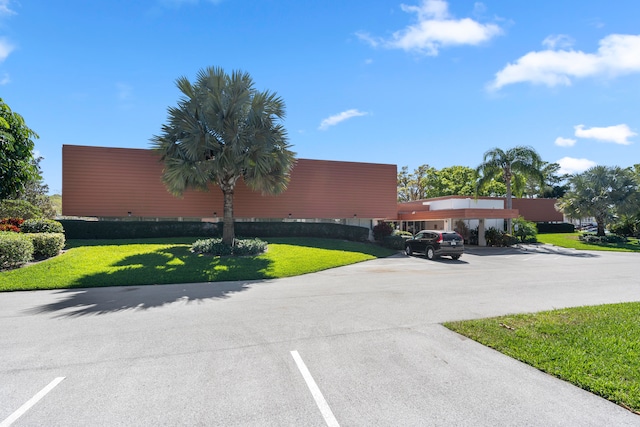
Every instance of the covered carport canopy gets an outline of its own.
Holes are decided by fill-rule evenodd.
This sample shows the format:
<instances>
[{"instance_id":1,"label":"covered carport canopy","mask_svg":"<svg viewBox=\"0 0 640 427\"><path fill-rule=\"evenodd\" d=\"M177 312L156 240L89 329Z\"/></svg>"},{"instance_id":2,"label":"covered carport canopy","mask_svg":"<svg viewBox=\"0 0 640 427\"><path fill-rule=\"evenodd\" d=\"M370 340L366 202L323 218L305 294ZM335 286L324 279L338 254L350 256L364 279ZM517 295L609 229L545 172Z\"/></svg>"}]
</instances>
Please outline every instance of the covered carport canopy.
<instances>
[{"instance_id":1,"label":"covered carport canopy","mask_svg":"<svg viewBox=\"0 0 640 427\"><path fill-rule=\"evenodd\" d=\"M431 221L442 222L442 229L453 229L456 221L461 220L478 220L478 246L486 246L486 241L484 237L486 219L514 219L519 217L519 209L460 208L458 209L424 210L399 211L397 220L399 221L401 230L403 227L402 222Z\"/></svg>"}]
</instances>

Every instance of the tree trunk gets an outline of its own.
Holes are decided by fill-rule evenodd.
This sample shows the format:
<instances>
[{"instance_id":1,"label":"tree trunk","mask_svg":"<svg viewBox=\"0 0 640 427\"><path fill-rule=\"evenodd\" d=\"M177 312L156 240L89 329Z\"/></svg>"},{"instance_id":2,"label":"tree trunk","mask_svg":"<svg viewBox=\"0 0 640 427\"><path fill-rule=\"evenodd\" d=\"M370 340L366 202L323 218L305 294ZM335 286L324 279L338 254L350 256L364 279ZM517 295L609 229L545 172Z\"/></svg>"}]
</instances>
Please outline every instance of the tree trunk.
<instances>
[{"instance_id":1,"label":"tree trunk","mask_svg":"<svg viewBox=\"0 0 640 427\"><path fill-rule=\"evenodd\" d=\"M226 186L221 186L224 198L223 230L222 241L226 244L230 246L234 245L235 236L233 212L234 185L224 185Z\"/></svg>"},{"instance_id":2,"label":"tree trunk","mask_svg":"<svg viewBox=\"0 0 640 427\"><path fill-rule=\"evenodd\" d=\"M504 174L506 189L506 209L511 210L512 208L512 201L511 178L511 172L506 170L505 170ZM508 217L507 220L507 233L511 235L512 233L512 218Z\"/></svg>"}]
</instances>

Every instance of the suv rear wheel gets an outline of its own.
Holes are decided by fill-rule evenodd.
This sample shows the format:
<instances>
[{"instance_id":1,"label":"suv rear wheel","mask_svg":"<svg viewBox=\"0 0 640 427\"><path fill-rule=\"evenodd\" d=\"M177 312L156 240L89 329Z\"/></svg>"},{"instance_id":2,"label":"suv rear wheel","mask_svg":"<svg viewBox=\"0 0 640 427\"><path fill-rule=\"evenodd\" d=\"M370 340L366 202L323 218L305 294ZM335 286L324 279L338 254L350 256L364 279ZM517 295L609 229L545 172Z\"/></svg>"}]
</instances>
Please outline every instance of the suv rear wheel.
<instances>
[{"instance_id":1,"label":"suv rear wheel","mask_svg":"<svg viewBox=\"0 0 640 427\"><path fill-rule=\"evenodd\" d=\"M430 260L436 259L435 258L435 251L433 247L429 246L426 250L426 258Z\"/></svg>"}]
</instances>

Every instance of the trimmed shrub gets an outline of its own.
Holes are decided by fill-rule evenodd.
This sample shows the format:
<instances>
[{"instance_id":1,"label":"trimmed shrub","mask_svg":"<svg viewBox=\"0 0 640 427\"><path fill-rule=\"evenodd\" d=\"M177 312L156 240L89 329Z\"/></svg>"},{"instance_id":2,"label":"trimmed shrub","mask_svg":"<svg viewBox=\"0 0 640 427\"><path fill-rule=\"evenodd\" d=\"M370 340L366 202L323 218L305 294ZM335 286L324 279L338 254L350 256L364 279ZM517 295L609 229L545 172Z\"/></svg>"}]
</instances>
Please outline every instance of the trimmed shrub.
<instances>
[{"instance_id":1,"label":"trimmed shrub","mask_svg":"<svg viewBox=\"0 0 640 427\"><path fill-rule=\"evenodd\" d=\"M31 219L24 221L20 229L24 233L64 233L64 229L61 223L57 221L49 219Z\"/></svg>"},{"instance_id":2,"label":"trimmed shrub","mask_svg":"<svg viewBox=\"0 0 640 427\"><path fill-rule=\"evenodd\" d=\"M33 246L33 257L39 259L44 259L53 257L58 255L63 248L65 243L65 238L63 233L30 233L26 235L31 239Z\"/></svg>"},{"instance_id":3,"label":"trimmed shrub","mask_svg":"<svg viewBox=\"0 0 640 427\"><path fill-rule=\"evenodd\" d=\"M267 248L267 242L263 241L259 239L255 238L256 239L236 239L235 243L232 249L233 255L240 256L252 255L256 255L265 252Z\"/></svg>"},{"instance_id":4,"label":"trimmed shrub","mask_svg":"<svg viewBox=\"0 0 640 427\"><path fill-rule=\"evenodd\" d=\"M391 235L393 232L393 227L388 223L383 221L379 221L378 224L373 227L373 234L374 238L376 241L380 241L385 237Z\"/></svg>"},{"instance_id":5,"label":"trimmed shrub","mask_svg":"<svg viewBox=\"0 0 640 427\"><path fill-rule=\"evenodd\" d=\"M506 247L514 245L518 243L518 239L514 236L507 233L503 233L501 236L500 243L501 246Z\"/></svg>"},{"instance_id":6,"label":"trimmed shrub","mask_svg":"<svg viewBox=\"0 0 640 427\"><path fill-rule=\"evenodd\" d=\"M616 235L612 234L608 234L604 236L598 236L595 234L588 233L584 233L579 235L579 240L588 243L594 243L598 244L607 243L624 243L628 240L623 236Z\"/></svg>"},{"instance_id":7,"label":"trimmed shrub","mask_svg":"<svg viewBox=\"0 0 640 427\"><path fill-rule=\"evenodd\" d=\"M168 237L218 237L222 235L222 223L178 221L99 221L74 220L59 220L63 226L67 239L126 239Z\"/></svg>"},{"instance_id":8,"label":"trimmed shrub","mask_svg":"<svg viewBox=\"0 0 640 427\"><path fill-rule=\"evenodd\" d=\"M385 236L382 240L382 245L391 249L404 250L404 245L407 239L412 237L410 233L407 233L410 235L397 235Z\"/></svg>"},{"instance_id":9,"label":"trimmed shrub","mask_svg":"<svg viewBox=\"0 0 640 427\"><path fill-rule=\"evenodd\" d=\"M34 249L32 241L27 235L9 232L0 232L0 268L5 269L18 267L30 261L33 257Z\"/></svg>"},{"instance_id":10,"label":"trimmed shrub","mask_svg":"<svg viewBox=\"0 0 640 427\"><path fill-rule=\"evenodd\" d=\"M536 223L536 228L537 226L538 233L573 233L575 230L575 225L570 223Z\"/></svg>"},{"instance_id":11,"label":"trimmed shrub","mask_svg":"<svg viewBox=\"0 0 640 427\"><path fill-rule=\"evenodd\" d=\"M0 218L12 217L13 218L21 218L25 219L40 218L44 216L41 210L32 204L24 200L13 200L5 199L0 202Z\"/></svg>"},{"instance_id":12,"label":"trimmed shrub","mask_svg":"<svg viewBox=\"0 0 640 427\"><path fill-rule=\"evenodd\" d=\"M125 239L163 237L222 237L223 223L175 221L97 221L75 220L60 220L64 228L67 239ZM276 237L316 237L341 239L355 241L367 241L369 236L369 228L329 223L277 222L235 222L235 231L237 236L253 236L261 238Z\"/></svg>"},{"instance_id":13,"label":"trimmed shrub","mask_svg":"<svg viewBox=\"0 0 640 427\"><path fill-rule=\"evenodd\" d=\"M223 243L221 238L213 238L211 239L202 239L198 240L192 244L192 251L195 253L206 254L216 256L236 255L237 256L256 255L265 251L267 247L267 243L258 239L236 239L233 247Z\"/></svg>"}]
</instances>

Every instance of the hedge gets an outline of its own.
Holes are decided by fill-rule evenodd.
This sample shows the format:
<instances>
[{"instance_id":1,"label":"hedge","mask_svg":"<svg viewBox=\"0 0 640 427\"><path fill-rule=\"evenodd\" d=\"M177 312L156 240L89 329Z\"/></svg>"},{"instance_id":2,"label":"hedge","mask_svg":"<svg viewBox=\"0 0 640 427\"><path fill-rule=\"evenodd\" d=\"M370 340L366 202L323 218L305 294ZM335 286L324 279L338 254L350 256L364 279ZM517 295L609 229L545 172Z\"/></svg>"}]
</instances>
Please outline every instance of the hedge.
<instances>
[{"instance_id":1,"label":"hedge","mask_svg":"<svg viewBox=\"0 0 640 427\"><path fill-rule=\"evenodd\" d=\"M123 239L163 237L222 237L222 223L175 221L103 221L67 220L60 220L64 228L67 239ZM367 241L369 236L369 228L328 223L278 222L235 222L235 234L239 237L315 237L332 238L356 241Z\"/></svg>"},{"instance_id":2,"label":"hedge","mask_svg":"<svg viewBox=\"0 0 640 427\"><path fill-rule=\"evenodd\" d=\"M0 269L11 268L18 267L32 260L34 248L32 241L27 235L13 232L0 232Z\"/></svg>"},{"instance_id":3,"label":"hedge","mask_svg":"<svg viewBox=\"0 0 640 427\"><path fill-rule=\"evenodd\" d=\"M538 233L571 233L575 232L575 226L570 223L536 223Z\"/></svg>"},{"instance_id":4,"label":"hedge","mask_svg":"<svg viewBox=\"0 0 640 427\"><path fill-rule=\"evenodd\" d=\"M61 223L57 221L48 219L28 219L22 223L21 228L21 232L26 233L64 233L63 227Z\"/></svg>"},{"instance_id":5,"label":"hedge","mask_svg":"<svg viewBox=\"0 0 640 427\"><path fill-rule=\"evenodd\" d=\"M65 237L63 233L30 233L26 235L31 239L33 246L33 258L40 259L49 258L58 255L63 248L65 243Z\"/></svg>"}]
</instances>

